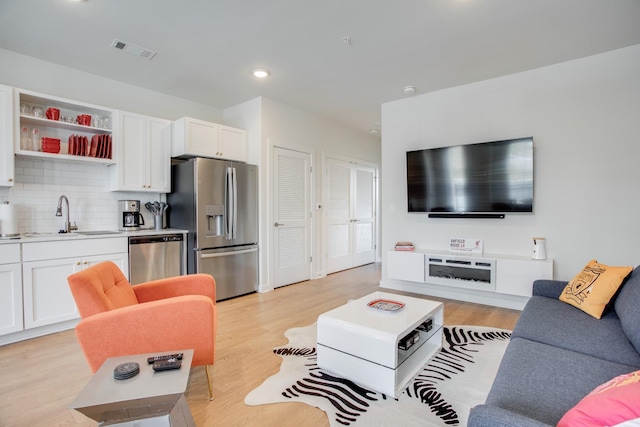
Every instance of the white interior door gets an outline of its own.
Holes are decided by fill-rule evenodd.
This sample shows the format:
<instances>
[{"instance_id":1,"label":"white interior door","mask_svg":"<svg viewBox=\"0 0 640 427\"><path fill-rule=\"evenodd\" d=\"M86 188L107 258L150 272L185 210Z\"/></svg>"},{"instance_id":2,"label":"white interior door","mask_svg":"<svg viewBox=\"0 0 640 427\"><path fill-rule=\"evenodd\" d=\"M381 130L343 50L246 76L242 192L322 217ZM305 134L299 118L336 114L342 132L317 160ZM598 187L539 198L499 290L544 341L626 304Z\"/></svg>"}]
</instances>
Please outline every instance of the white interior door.
<instances>
[{"instance_id":1,"label":"white interior door","mask_svg":"<svg viewBox=\"0 0 640 427\"><path fill-rule=\"evenodd\" d=\"M373 262L375 258L376 190L375 182L376 172L374 168L335 159L328 159L325 179L327 180L326 209L325 219L327 234L327 274Z\"/></svg>"},{"instance_id":2,"label":"white interior door","mask_svg":"<svg viewBox=\"0 0 640 427\"><path fill-rule=\"evenodd\" d=\"M327 254L327 274L350 268L353 263L351 249L352 234L353 232L351 210L352 189L351 176L351 167L349 163L333 159L328 159L326 176L328 193L326 198L325 207Z\"/></svg>"},{"instance_id":3,"label":"white interior door","mask_svg":"<svg viewBox=\"0 0 640 427\"><path fill-rule=\"evenodd\" d=\"M273 246L274 282L274 288L310 279L311 275L311 207L310 203L311 183L311 154L283 148L274 147L273 158L273 181L274 185L272 237Z\"/></svg>"},{"instance_id":4,"label":"white interior door","mask_svg":"<svg viewBox=\"0 0 640 427\"><path fill-rule=\"evenodd\" d=\"M354 187L355 191L353 202L353 225L354 229L353 252L353 267L374 262L375 258L375 208L376 204L375 189L375 169L362 166L354 166L352 169L352 175L355 179Z\"/></svg>"}]
</instances>

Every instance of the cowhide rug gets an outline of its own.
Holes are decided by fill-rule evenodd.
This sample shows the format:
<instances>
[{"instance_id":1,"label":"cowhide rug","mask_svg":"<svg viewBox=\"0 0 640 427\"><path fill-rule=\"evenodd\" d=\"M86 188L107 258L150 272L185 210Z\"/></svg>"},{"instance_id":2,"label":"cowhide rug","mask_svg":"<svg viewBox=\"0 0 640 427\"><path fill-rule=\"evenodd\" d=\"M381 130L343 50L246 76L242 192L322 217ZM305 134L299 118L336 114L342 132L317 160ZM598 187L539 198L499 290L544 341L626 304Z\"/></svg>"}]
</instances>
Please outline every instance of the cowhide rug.
<instances>
[{"instance_id":1,"label":"cowhide rug","mask_svg":"<svg viewBox=\"0 0 640 427\"><path fill-rule=\"evenodd\" d=\"M320 369L316 363L316 323L309 326L289 329L284 333L290 344L273 349L274 353L280 355L283 359L280 371L248 394L245 399L246 405L257 405L284 402L300 402L320 408L327 413L331 427L346 426L364 427L400 425L405 426L466 426L470 408L485 400L511 335L510 331L492 328L469 326L451 326L443 328L443 346L430 363L423 368L398 399L365 389L350 381L336 377Z\"/></svg>"}]
</instances>

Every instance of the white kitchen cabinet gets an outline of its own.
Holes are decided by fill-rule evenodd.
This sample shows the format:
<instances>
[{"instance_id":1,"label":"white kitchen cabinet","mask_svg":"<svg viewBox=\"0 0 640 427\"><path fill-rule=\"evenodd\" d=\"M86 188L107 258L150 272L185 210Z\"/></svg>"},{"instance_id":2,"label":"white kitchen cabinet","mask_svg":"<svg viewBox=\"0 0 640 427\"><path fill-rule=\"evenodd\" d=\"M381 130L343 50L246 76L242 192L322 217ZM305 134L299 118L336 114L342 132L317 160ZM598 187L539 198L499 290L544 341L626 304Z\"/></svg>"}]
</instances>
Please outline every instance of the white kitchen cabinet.
<instances>
[{"instance_id":1,"label":"white kitchen cabinet","mask_svg":"<svg viewBox=\"0 0 640 427\"><path fill-rule=\"evenodd\" d=\"M23 317L22 280L20 258L20 243L13 244L4 244L0 245L0 335L4 335L10 333L23 330Z\"/></svg>"},{"instance_id":2,"label":"white kitchen cabinet","mask_svg":"<svg viewBox=\"0 0 640 427\"><path fill-rule=\"evenodd\" d=\"M91 156L90 144L94 136L111 137L115 126L114 121L116 110L72 100L20 89L15 89L13 99L13 129L13 141L15 154L26 157L34 157L58 160L109 165L114 163L117 152L112 136L112 145L111 156L106 149L101 158L97 150L95 156ZM69 152L69 145L70 136L87 137L89 145L86 155L73 154ZM40 139L44 137L60 139L60 153L41 152ZM27 128L28 134L33 135L34 129L38 131L38 141L28 146L21 144L22 128ZM60 110L60 120L51 120L46 117L47 108L56 108ZM83 125L76 122L79 115L87 115L91 117L90 125ZM43 113L38 115L33 114L35 106L41 108ZM27 107L26 111L22 110L23 105Z\"/></svg>"},{"instance_id":3,"label":"white kitchen cabinet","mask_svg":"<svg viewBox=\"0 0 640 427\"><path fill-rule=\"evenodd\" d=\"M120 111L117 116L118 130L118 138L117 163L110 166L110 190L115 191L133 191L166 193L170 192L170 129L171 121L150 117L144 115Z\"/></svg>"},{"instance_id":4,"label":"white kitchen cabinet","mask_svg":"<svg viewBox=\"0 0 640 427\"><path fill-rule=\"evenodd\" d=\"M23 251L22 276L23 276L24 324L25 329L35 328L78 318L79 316L73 297L68 286L67 277L74 273L101 261L110 260L117 264L127 277L128 273L128 239L124 237L113 238L25 243L22 245Z\"/></svg>"},{"instance_id":5,"label":"white kitchen cabinet","mask_svg":"<svg viewBox=\"0 0 640 427\"><path fill-rule=\"evenodd\" d=\"M230 127L231 126L219 125L219 153L218 157L231 160L242 161L246 161L247 157L247 142L246 131L241 129Z\"/></svg>"},{"instance_id":6,"label":"white kitchen cabinet","mask_svg":"<svg viewBox=\"0 0 640 427\"><path fill-rule=\"evenodd\" d=\"M199 157L219 158L240 161L246 161L247 154L246 149L247 144L246 137L246 131L228 126L186 117L172 122L172 157L186 158L198 156Z\"/></svg>"},{"instance_id":7,"label":"white kitchen cabinet","mask_svg":"<svg viewBox=\"0 0 640 427\"><path fill-rule=\"evenodd\" d=\"M13 119L13 88L6 86L0 85L0 186L4 186L9 187L13 186L15 181L13 135L14 120Z\"/></svg>"}]
</instances>

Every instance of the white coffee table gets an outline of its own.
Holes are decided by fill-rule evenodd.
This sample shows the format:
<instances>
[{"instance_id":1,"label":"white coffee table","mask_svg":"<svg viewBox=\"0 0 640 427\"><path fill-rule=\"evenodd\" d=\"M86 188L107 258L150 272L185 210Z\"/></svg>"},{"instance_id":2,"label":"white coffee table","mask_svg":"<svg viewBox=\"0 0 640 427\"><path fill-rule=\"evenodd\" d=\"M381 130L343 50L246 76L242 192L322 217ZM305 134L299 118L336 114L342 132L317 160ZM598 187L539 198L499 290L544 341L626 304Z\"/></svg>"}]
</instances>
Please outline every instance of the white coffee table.
<instances>
[{"instance_id":1,"label":"white coffee table","mask_svg":"<svg viewBox=\"0 0 640 427\"><path fill-rule=\"evenodd\" d=\"M398 397L407 385L442 346L443 303L418 298L382 292L375 292L320 315L317 324L317 362L319 367L338 376L351 380L366 388L380 392L393 397ZM377 299L396 301L404 304L404 307L396 311L383 311L369 307L368 303ZM418 341L406 350L399 349L399 344L404 337L414 334L415 330L419 335ZM428 331L419 330L418 327L431 318L432 328Z\"/></svg>"}]
</instances>

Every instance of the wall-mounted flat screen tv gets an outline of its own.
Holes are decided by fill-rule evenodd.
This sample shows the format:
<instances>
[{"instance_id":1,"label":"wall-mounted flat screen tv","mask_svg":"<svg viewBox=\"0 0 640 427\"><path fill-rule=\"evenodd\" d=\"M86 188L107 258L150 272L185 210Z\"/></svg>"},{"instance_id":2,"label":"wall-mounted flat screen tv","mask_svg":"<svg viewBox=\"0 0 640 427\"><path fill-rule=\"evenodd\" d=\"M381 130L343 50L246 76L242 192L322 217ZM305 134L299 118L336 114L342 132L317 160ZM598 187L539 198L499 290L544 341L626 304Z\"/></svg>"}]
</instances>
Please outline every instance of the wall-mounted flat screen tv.
<instances>
[{"instance_id":1,"label":"wall-mounted flat screen tv","mask_svg":"<svg viewBox=\"0 0 640 427\"><path fill-rule=\"evenodd\" d=\"M475 214L533 213L534 178L533 173L533 137L522 138L481 143L410 151L406 153L407 171L408 211L428 213Z\"/></svg>"}]
</instances>

